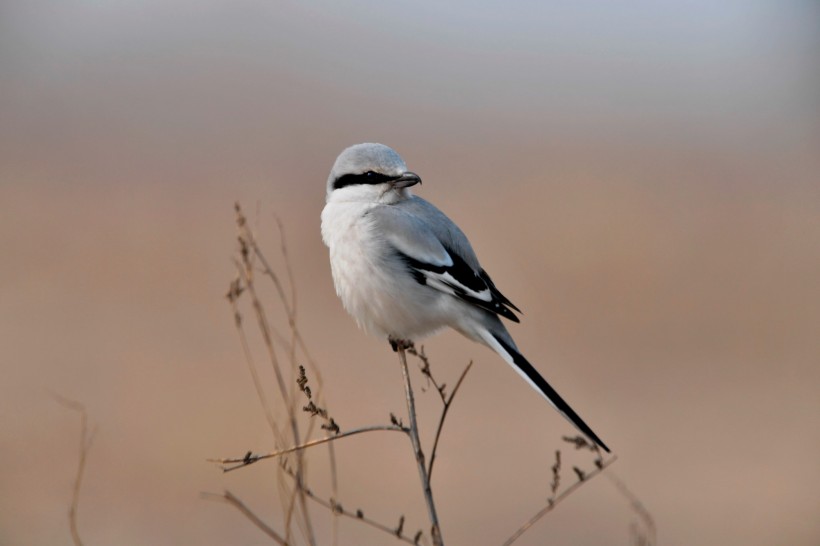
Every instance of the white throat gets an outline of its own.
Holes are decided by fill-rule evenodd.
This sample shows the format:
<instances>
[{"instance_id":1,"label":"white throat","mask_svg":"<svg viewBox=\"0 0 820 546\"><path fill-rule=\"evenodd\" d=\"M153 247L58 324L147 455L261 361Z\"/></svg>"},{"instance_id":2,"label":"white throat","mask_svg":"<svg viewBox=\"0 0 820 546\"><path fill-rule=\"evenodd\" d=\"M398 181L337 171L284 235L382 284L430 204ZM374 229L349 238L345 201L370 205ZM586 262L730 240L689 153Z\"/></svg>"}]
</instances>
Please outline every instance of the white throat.
<instances>
[{"instance_id":1,"label":"white throat","mask_svg":"<svg viewBox=\"0 0 820 546\"><path fill-rule=\"evenodd\" d=\"M395 188L388 184L369 185L363 184L361 185L353 185L331 191L327 197L326 203L342 203L346 202L359 203L382 204L389 205L402 201L411 197L412 195L409 188Z\"/></svg>"}]
</instances>

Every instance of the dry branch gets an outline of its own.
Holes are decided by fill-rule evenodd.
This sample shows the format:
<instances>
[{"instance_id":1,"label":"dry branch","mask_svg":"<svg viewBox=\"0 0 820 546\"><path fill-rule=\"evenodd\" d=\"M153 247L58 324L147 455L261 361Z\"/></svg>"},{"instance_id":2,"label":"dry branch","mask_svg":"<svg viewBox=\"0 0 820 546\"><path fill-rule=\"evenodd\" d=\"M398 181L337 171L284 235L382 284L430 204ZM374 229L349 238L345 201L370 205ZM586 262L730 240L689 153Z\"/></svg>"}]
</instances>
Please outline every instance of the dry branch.
<instances>
[{"instance_id":1,"label":"dry branch","mask_svg":"<svg viewBox=\"0 0 820 546\"><path fill-rule=\"evenodd\" d=\"M80 439L79 460L74 483L72 490L72 498L68 514L71 537L75 546L84 546L79 533L77 519L77 515L79 503L79 496L88 454L94 438L97 429L92 429L89 433L87 414L85 406L79 402L69 399L52 392L52 396L63 406L79 413L81 417L81 432Z\"/></svg>"},{"instance_id":2,"label":"dry branch","mask_svg":"<svg viewBox=\"0 0 820 546\"><path fill-rule=\"evenodd\" d=\"M540 510L522 525L501 545L508 546L512 544L539 520L548 513L552 511L557 505L585 483L596 476L600 474L608 467L617 460L617 456L613 456L608 460L596 465L596 469L584 475L584 479L580 479L556 496L550 498L546 506Z\"/></svg>"},{"instance_id":3,"label":"dry branch","mask_svg":"<svg viewBox=\"0 0 820 546\"><path fill-rule=\"evenodd\" d=\"M202 496L203 498L222 501L227 503L236 508L258 528L277 543L281 546L289 546L289 542L263 521L239 499L229 491L226 490L222 495L204 493Z\"/></svg>"},{"instance_id":4,"label":"dry branch","mask_svg":"<svg viewBox=\"0 0 820 546\"><path fill-rule=\"evenodd\" d=\"M653 516L637 496L628 488L624 482L611 472L607 476L619 493L629 501L630 507L644 524L645 530L638 528L633 528L633 532L636 536L636 543L646 546L655 546L657 543L657 528Z\"/></svg>"},{"instance_id":5,"label":"dry branch","mask_svg":"<svg viewBox=\"0 0 820 546\"><path fill-rule=\"evenodd\" d=\"M443 546L443 540L434 501L429 477L425 463L424 453L421 447L416 416L414 397L408 369L404 345L399 344L397 350L404 380L406 399L410 424L410 438L412 444L427 507L431 526L431 534L434 546Z\"/></svg>"},{"instance_id":6,"label":"dry branch","mask_svg":"<svg viewBox=\"0 0 820 546\"><path fill-rule=\"evenodd\" d=\"M227 472L248 466L261 460L273 458L292 453L298 452L308 448L334 441L347 437L367 432L382 431L393 431L409 433L409 429L400 426L390 425L376 425L360 428L338 433L333 436L321 438L309 441L299 445L276 451L264 454L255 455L248 451L245 456L238 458L207 459L207 461L223 465L228 464L235 464L235 466L227 467L222 467L223 472Z\"/></svg>"}]
</instances>

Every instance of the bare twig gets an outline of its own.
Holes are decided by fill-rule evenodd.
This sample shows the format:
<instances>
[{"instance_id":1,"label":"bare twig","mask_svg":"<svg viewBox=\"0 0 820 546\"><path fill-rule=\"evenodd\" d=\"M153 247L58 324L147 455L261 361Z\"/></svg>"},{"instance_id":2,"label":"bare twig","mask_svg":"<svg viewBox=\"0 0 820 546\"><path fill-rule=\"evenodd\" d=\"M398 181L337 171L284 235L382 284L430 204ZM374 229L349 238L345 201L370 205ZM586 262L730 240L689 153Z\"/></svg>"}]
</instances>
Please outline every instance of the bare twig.
<instances>
[{"instance_id":1,"label":"bare twig","mask_svg":"<svg viewBox=\"0 0 820 546\"><path fill-rule=\"evenodd\" d=\"M289 390L283 376L282 369L273 340L275 329L271 324L256 291L255 280L254 258L263 260L256 244L255 239L240 206L236 203L235 208L239 232L240 254L242 266L240 273L245 290L249 293L252 307L255 313L259 330L262 335L271 365L274 371L281 398L285 402L290 429L294 443L298 445L302 440L293 404L292 389ZM285 527L286 538L290 539L291 522L294 514L297 501L302 514L301 529L305 534L309 544L316 545L313 528L305 497L303 493L305 479L303 455L300 450L295 456L297 463L297 471L295 475L296 488L289 495ZM273 279L283 304L287 310L288 320L293 331L294 325L293 314L281 284L274 274ZM291 342L291 373L295 369L294 344Z\"/></svg>"},{"instance_id":2,"label":"bare twig","mask_svg":"<svg viewBox=\"0 0 820 546\"><path fill-rule=\"evenodd\" d=\"M333 498L326 500L320 497L309 488L304 491L308 498L339 516L344 516L363 523L388 534L403 542L411 544L418 544L421 537L420 533L417 537L412 539L405 535L396 535L396 529L367 517L361 509L357 509L355 512L345 509L342 504L337 501ZM288 468L286 472L291 472Z\"/></svg>"},{"instance_id":3,"label":"bare twig","mask_svg":"<svg viewBox=\"0 0 820 546\"><path fill-rule=\"evenodd\" d=\"M81 430L79 456L78 466L72 491L72 498L68 514L70 530L72 539L75 546L84 546L79 534L77 520L77 515L79 503L79 496L85 469L87 457L93 441L96 432L96 428L89 432L88 429L86 408L83 404L69 399L55 393L52 393L57 402L67 408L78 412L81 417Z\"/></svg>"},{"instance_id":4,"label":"bare twig","mask_svg":"<svg viewBox=\"0 0 820 546\"><path fill-rule=\"evenodd\" d=\"M221 464L235 464L235 466L223 467L223 471L227 472L248 466L261 460L278 457L286 454L298 452L314 446L338 440L347 437L363 433L377 431L395 431L409 434L411 430L405 427L391 425L375 425L373 426L363 427L339 433L332 436L313 440L288 448L260 455L255 455L249 452L244 456L239 458L206 459L210 462Z\"/></svg>"},{"instance_id":5,"label":"bare twig","mask_svg":"<svg viewBox=\"0 0 820 546\"><path fill-rule=\"evenodd\" d=\"M628 488L624 482L611 472L607 476L619 492L622 495L628 500L632 509L644 523L648 536L641 542L647 546L653 546L657 544L657 531L655 522L653 517L649 511L635 494Z\"/></svg>"},{"instance_id":6,"label":"bare twig","mask_svg":"<svg viewBox=\"0 0 820 546\"><path fill-rule=\"evenodd\" d=\"M240 277L238 277L231 283L229 291L226 296L230 302L234 316L234 321L235 327L239 336L242 349L253 383L258 398L262 407L267 422L275 438L281 438L281 432L275 421L272 409L268 401L260 378L253 357L243 325L243 320L241 312L238 305L238 299L244 290L241 279L242 271L242 267L238 260L235 264L239 272Z\"/></svg>"},{"instance_id":7,"label":"bare twig","mask_svg":"<svg viewBox=\"0 0 820 546\"><path fill-rule=\"evenodd\" d=\"M276 282L280 297L285 308L291 335L287 347L292 382L297 367L296 350L296 341L297 329L296 325L297 293L291 270L283 224L279 218L275 216L280 237L280 249L284 258L286 269L291 290L291 300L289 305L280 285ZM304 472L303 455L300 451L297 455L300 471L296 477L298 485L304 485ZM297 402L297 398L291 390L288 409L289 414L295 416ZM288 518L289 520L295 504L297 491L294 491L290 504ZM254 241L254 250L260 261L264 261L264 257ZM309 436L314 424L310 421L305 438ZM303 496L300 497L304 509L307 509ZM336 433L339 429L330 419L331 423L335 428ZM301 365L299 369L305 369ZM301 496L301 486L299 490Z\"/></svg>"},{"instance_id":8,"label":"bare twig","mask_svg":"<svg viewBox=\"0 0 820 546\"><path fill-rule=\"evenodd\" d=\"M420 349L417 349L412 345L406 348L407 353L412 355L418 358L420 362L420 370L421 372L435 388L443 404L446 404L446 396L445 394L446 384L439 384L433 375L429 359L425 352L423 344Z\"/></svg>"},{"instance_id":9,"label":"bare twig","mask_svg":"<svg viewBox=\"0 0 820 546\"><path fill-rule=\"evenodd\" d=\"M332 509L337 514L351 518L361 522L386 533L394 537L398 540L410 544L418 544L418 542L394 528L389 527L369 518L359 509L354 514L348 511L338 504L333 505L314 496L312 498L317 502Z\"/></svg>"},{"instance_id":10,"label":"bare twig","mask_svg":"<svg viewBox=\"0 0 820 546\"><path fill-rule=\"evenodd\" d=\"M433 465L436 457L438 445L445 420L454 398L465 377L473 365L473 361L470 361L460 376L453 390L444 402L444 406L438 425L433 446L431 450L431 454L427 473L428 475L428 479L431 480Z\"/></svg>"},{"instance_id":11,"label":"bare twig","mask_svg":"<svg viewBox=\"0 0 820 546\"><path fill-rule=\"evenodd\" d=\"M204 493L201 497L212 500L217 500L225 502L236 508L254 524L259 529L281 546L289 546L289 542L263 521L239 499L229 491L226 490L223 494Z\"/></svg>"},{"instance_id":12,"label":"bare twig","mask_svg":"<svg viewBox=\"0 0 820 546\"><path fill-rule=\"evenodd\" d=\"M259 261L261 265L262 272L272 280L277 291L280 301L283 305L289 323L291 327L293 337L305 356L311 370L315 375L320 386L323 382L321 374L297 326L296 317L296 311L297 293L285 238L283 224L279 218L275 217L279 227L280 239L280 247L284 260L289 283L291 288L291 301L289 302L285 294L284 285L265 257L252 234L249 230L245 233L249 249ZM242 211L237 204L237 211L240 216Z\"/></svg>"},{"instance_id":13,"label":"bare twig","mask_svg":"<svg viewBox=\"0 0 820 546\"><path fill-rule=\"evenodd\" d=\"M423 346L418 350L412 345L406 348L407 353L417 357L421 361L420 370L422 373L435 388L443 405L443 408L438 425L428 467L428 477L431 479L433 464L436 457L438 445L444 422L454 398L462 383L466 375L474 363L470 361L461 374L452 392L448 397L446 394L446 384L439 384L433 375L429 359L424 350Z\"/></svg>"},{"instance_id":14,"label":"bare twig","mask_svg":"<svg viewBox=\"0 0 820 546\"><path fill-rule=\"evenodd\" d=\"M547 505L534 515L526 522L522 525L504 542L502 546L508 546L512 544L540 519L555 508L559 503L570 495L582 485L601 473L608 467L617 460L617 456L613 456L608 460L596 466L595 470L585 474L584 479L580 479L574 483L558 495L550 499Z\"/></svg>"},{"instance_id":15,"label":"bare twig","mask_svg":"<svg viewBox=\"0 0 820 546\"><path fill-rule=\"evenodd\" d=\"M424 454L421 447L418 429L413 392L408 369L404 345L398 344L397 349L404 379L406 399L408 410L410 426L409 434L418 468L431 526L431 534L434 546L444 546L438 518L433 498L431 486L425 463Z\"/></svg>"},{"instance_id":16,"label":"bare twig","mask_svg":"<svg viewBox=\"0 0 820 546\"><path fill-rule=\"evenodd\" d=\"M338 496L338 484L337 467L334 444L332 443L327 443L330 466L331 488L334 498ZM334 511L333 526L333 546L338 546L339 530L339 518Z\"/></svg>"}]
</instances>

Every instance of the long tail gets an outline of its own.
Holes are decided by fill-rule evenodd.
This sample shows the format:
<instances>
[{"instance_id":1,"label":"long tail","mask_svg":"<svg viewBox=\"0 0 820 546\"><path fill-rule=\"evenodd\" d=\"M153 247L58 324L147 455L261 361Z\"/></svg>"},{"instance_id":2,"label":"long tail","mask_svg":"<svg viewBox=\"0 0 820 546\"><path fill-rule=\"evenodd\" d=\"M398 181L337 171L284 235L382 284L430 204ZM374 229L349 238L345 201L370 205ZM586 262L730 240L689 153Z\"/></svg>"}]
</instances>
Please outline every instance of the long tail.
<instances>
[{"instance_id":1,"label":"long tail","mask_svg":"<svg viewBox=\"0 0 820 546\"><path fill-rule=\"evenodd\" d=\"M603 442L536 370L517 350L508 335L496 334L486 329L481 336L489 347L493 349L525 379L530 385L544 396L551 405L585 435L609 454L610 450Z\"/></svg>"}]
</instances>

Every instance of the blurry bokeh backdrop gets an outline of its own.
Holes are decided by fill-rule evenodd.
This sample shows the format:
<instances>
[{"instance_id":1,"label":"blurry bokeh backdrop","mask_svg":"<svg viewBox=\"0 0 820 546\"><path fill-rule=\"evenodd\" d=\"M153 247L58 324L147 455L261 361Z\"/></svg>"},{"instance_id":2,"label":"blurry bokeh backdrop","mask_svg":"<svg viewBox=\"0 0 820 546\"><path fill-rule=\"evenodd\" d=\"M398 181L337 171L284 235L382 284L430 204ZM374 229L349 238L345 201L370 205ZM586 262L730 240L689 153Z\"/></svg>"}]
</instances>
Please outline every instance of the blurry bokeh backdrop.
<instances>
[{"instance_id":1,"label":"blurry bokeh backdrop","mask_svg":"<svg viewBox=\"0 0 820 546\"><path fill-rule=\"evenodd\" d=\"M425 181L415 192L437 204L463 227L499 287L524 310L523 322L511 328L522 349L620 456L612 469L653 513L661 545L816 545L820 540L820 396L820 9L814 1L571 2L149 1L9 0L0 5L0 544L68 544L67 513L78 455L79 419L53 400L53 391L84 403L98 428L80 500L79 525L86 544L266 544L266 538L230 507L200 499L199 492L233 490L274 526L281 523L270 464L223 475L204 459L272 448L225 299L236 247L233 201L242 201L274 263L281 268L275 214L285 225L300 297L300 326L326 375L328 400L338 420L348 427L380 422L403 410L398 366L386 343L361 334L337 301L318 227L327 174L338 152L354 142L377 141L393 146ZM436 468L435 487L449 544L498 544L545 502L553 453L574 430L492 353L447 332L425 344L443 380L452 383L468 359L477 361L452 409ZM388 435L346 439L340 445L340 501L390 524L406 513L410 530L426 522L414 465L405 439ZM605 476L586 485L520 540L520 544L630 544L634 513ZM341 523L341 544L392 544L391 538L349 521ZM435 418L435 397L420 393L423 419ZM316 509L320 537L327 543L330 517ZM315 465L316 489L328 494L326 469Z\"/></svg>"}]
</instances>

